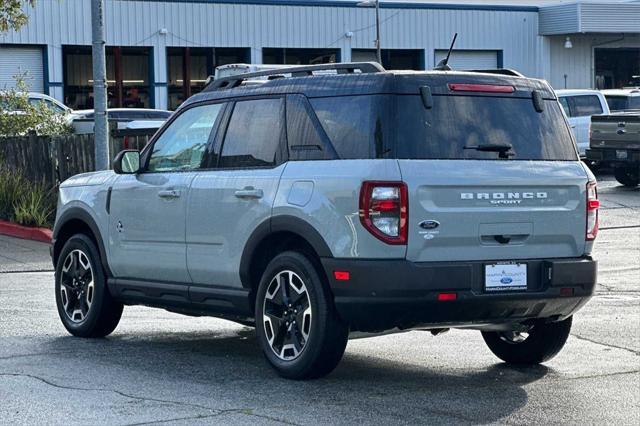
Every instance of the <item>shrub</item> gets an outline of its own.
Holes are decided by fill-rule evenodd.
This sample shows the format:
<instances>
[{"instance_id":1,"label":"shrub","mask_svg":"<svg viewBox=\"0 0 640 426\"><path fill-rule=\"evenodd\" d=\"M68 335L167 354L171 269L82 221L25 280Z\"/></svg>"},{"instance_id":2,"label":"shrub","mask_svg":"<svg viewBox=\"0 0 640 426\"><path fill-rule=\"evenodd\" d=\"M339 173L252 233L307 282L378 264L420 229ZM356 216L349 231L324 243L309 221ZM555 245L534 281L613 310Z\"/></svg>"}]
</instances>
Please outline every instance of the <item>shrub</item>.
<instances>
[{"instance_id":1,"label":"shrub","mask_svg":"<svg viewBox=\"0 0 640 426\"><path fill-rule=\"evenodd\" d=\"M28 183L22 174L14 170L12 170L0 164L0 219L13 220L14 205L23 193L25 187Z\"/></svg>"},{"instance_id":2,"label":"shrub","mask_svg":"<svg viewBox=\"0 0 640 426\"><path fill-rule=\"evenodd\" d=\"M54 216L57 201L54 190L49 188L44 182L32 182L25 177L20 171L11 169L0 164L0 219L6 219L27 226L49 227L52 223Z\"/></svg>"},{"instance_id":3,"label":"shrub","mask_svg":"<svg viewBox=\"0 0 640 426\"><path fill-rule=\"evenodd\" d=\"M27 73L15 75L16 87L0 91L0 136L20 136L32 132L42 135L51 135L68 134L72 133L72 128L67 119L67 115L52 109L44 102L30 103L28 96L28 86L25 80Z\"/></svg>"}]
</instances>

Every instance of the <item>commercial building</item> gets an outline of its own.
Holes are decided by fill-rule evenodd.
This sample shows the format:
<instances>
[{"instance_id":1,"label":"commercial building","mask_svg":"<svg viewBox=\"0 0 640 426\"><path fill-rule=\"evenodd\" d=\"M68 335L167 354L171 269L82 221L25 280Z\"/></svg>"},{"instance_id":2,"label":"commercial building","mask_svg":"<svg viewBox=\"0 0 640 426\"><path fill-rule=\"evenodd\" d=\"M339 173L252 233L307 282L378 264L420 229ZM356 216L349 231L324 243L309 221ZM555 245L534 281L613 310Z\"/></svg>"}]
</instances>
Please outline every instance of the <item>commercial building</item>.
<instances>
[{"instance_id":1,"label":"commercial building","mask_svg":"<svg viewBox=\"0 0 640 426\"><path fill-rule=\"evenodd\" d=\"M105 0L109 106L175 108L187 97L201 89L205 80L218 65L237 62L302 64L338 61L375 60L375 10L348 0ZM466 1L380 0L380 19L383 66L394 69L427 69L433 67L445 54L454 33L459 33L451 63L457 69L512 67L528 76L545 78L556 88L620 87L640 72L640 0L580 1ZM32 90L50 94L74 108L92 107L91 48L91 2L87 0L39 0L34 8L29 8L29 23L20 30L0 35L0 87L12 84L12 76L19 71L28 71Z\"/></svg>"}]
</instances>

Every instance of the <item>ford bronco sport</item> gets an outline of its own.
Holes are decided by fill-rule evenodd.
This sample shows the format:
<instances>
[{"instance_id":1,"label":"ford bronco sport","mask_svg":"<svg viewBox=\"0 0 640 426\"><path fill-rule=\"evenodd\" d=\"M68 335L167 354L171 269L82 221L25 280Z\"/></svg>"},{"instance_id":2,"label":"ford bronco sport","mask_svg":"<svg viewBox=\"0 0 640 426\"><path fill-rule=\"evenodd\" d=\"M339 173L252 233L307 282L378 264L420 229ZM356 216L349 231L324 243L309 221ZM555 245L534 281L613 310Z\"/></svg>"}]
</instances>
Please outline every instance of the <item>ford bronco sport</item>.
<instances>
[{"instance_id":1,"label":"ford bronco sport","mask_svg":"<svg viewBox=\"0 0 640 426\"><path fill-rule=\"evenodd\" d=\"M435 334L454 327L480 330L490 350L507 363L539 364L559 353L569 335L573 314L592 297L596 280L596 263L590 256L598 228L598 204L595 178L581 162L556 96L547 83L504 70L489 72L388 72L372 62L287 68L226 77L211 82L204 91L187 100L141 152L123 151L114 159L114 170L78 175L62 183L51 252L55 268L55 295L60 318L70 334L86 337L106 336L116 328L125 305L148 305L187 315L209 315L255 325L258 341L268 361L282 376L295 379L319 377L330 373L342 358L350 332L376 333L412 329L430 330Z\"/></svg>"}]
</instances>

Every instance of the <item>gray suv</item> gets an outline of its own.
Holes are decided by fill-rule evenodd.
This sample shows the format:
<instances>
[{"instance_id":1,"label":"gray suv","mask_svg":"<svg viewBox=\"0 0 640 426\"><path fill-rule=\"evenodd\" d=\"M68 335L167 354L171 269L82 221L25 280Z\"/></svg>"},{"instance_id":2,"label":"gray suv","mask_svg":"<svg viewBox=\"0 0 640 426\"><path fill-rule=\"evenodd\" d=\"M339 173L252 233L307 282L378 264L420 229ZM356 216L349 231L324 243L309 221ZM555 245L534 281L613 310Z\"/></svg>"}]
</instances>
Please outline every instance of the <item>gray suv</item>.
<instances>
[{"instance_id":1,"label":"gray suv","mask_svg":"<svg viewBox=\"0 0 640 426\"><path fill-rule=\"evenodd\" d=\"M125 305L148 305L187 315L220 317L255 326L258 341L269 363L284 377L299 379L325 376L339 364L350 335L421 328L438 334L450 328L479 329L492 352L507 363L532 364L546 361L559 352L569 335L573 314L593 296L597 265L590 255L598 227L598 203L594 176L579 160L574 140L554 93L546 83L506 70L463 72L446 71L390 72L371 62L297 67L232 76L212 81L205 90L186 101L141 152L123 150L114 160L113 170L73 176L61 185L52 249L56 301L61 320L71 335L102 338L115 330Z\"/></svg>"}]
</instances>

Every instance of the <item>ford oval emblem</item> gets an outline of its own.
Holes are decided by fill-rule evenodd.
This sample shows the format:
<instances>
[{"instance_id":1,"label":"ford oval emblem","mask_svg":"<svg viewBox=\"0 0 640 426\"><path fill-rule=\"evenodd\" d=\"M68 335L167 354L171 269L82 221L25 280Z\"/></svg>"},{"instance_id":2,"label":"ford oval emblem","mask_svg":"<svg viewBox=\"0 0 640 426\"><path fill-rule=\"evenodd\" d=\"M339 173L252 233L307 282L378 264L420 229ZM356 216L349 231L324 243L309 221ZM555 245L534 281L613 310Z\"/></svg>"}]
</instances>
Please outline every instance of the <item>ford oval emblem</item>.
<instances>
[{"instance_id":1,"label":"ford oval emblem","mask_svg":"<svg viewBox=\"0 0 640 426\"><path fill-rule=\"evenodd\" d=\"M504 277L499 281L503 284L509 284L513 282L513 279L509 277Z\"/></svg>"},{"instance_id":2,"label":"ford oval emblem","mask_svg":"<svg viewBox=\"0 0 640 426\"><path fill-rule=\"evenodd\" d=\"M420 222L419 225L421 228L426 229L428 230L437 228L441 224L437 221L433 220L427 220Z\"/></svg>"}]
</instances>

